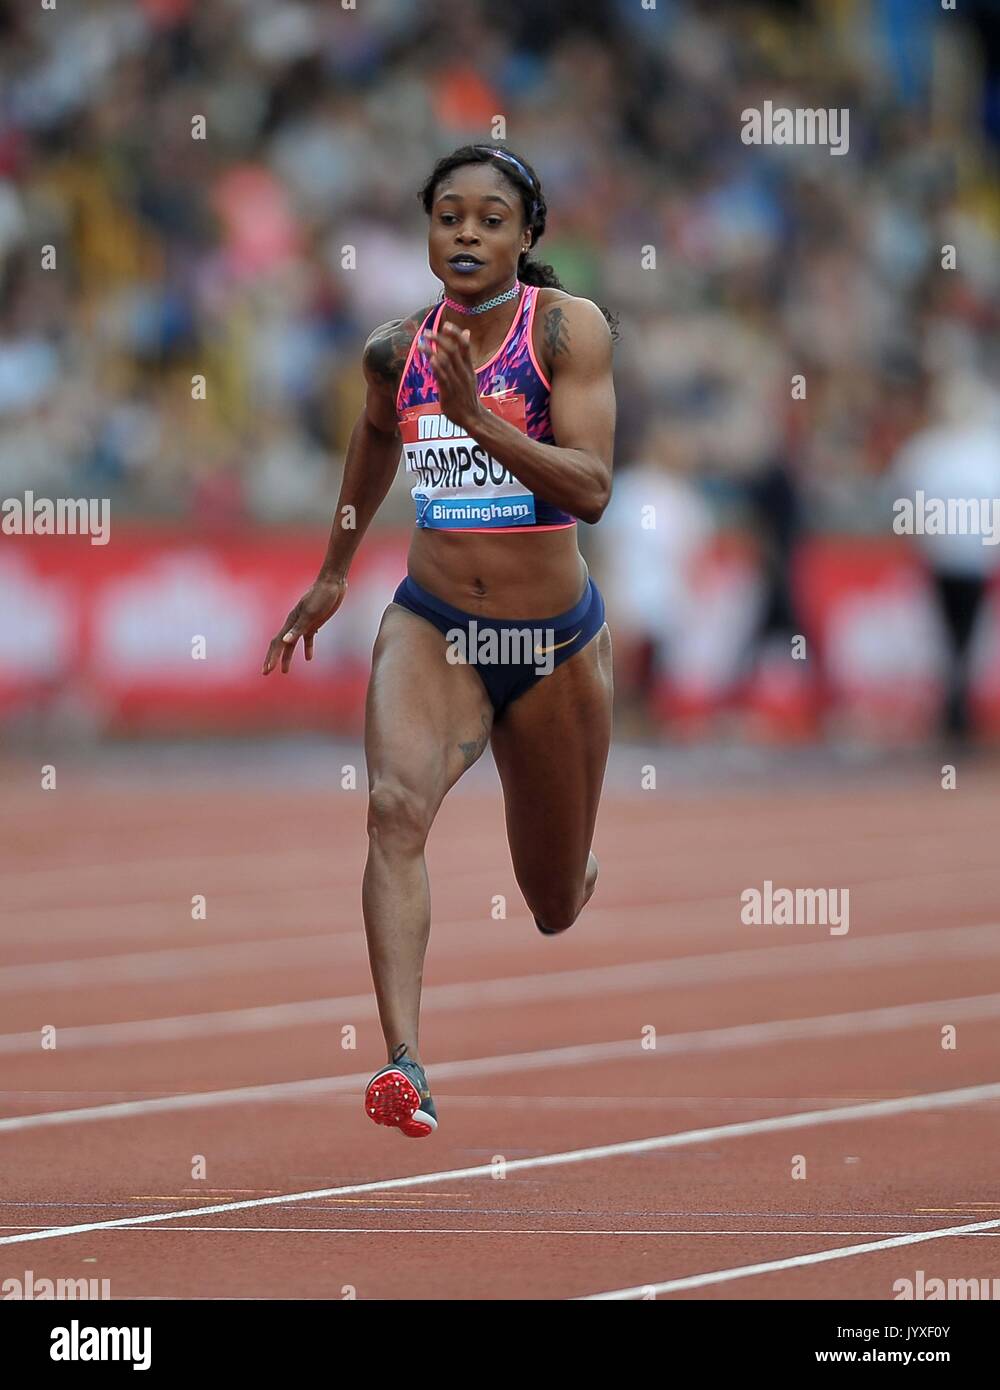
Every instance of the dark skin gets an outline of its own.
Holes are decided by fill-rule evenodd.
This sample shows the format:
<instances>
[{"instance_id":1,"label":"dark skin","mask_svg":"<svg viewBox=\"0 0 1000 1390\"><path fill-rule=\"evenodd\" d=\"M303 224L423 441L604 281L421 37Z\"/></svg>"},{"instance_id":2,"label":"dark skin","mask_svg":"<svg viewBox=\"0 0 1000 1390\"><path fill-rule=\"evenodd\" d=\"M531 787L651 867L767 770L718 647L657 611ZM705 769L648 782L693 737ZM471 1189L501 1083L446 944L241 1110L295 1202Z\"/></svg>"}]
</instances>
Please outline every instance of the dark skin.
<instances>
[{"instance_id":1,"label":"dark skin","mask_svg":"<svg viewBox=\"0 0 1000 1390\"><path fill-rule=\"evenodd\" d=\"M404 1046L418 1060L418 1001L431 913L423 845L446 792L491 744L503 788L508 836L516 879L533 917L551 933L570 926L594 890L598 864L590 849L611 734L611 645L606 624L587 646L538 682L496 718L475 667L447 662L445 636L417 615L390 603L375 643L366 711L365 749L369 780L368 851L362 897L372 973L389 1060ZM541 289L533 326L533 350L552 387L549 408L555 444L538 443L480 406L475 373L502 344L521 303L518 299L468 318L446 308L437 333L425 332L442 411L535 493L582 520L598 521L610 497L615 412L609 329L597 306L559 290ZM337 513L321 574L269 644L263 670L288 672L298 640L311 660L316 632L336 611L346 594L348 567L396 472L401 448L395 401L405 360L429 305L414 316L382 325L365 346L366 404L350 438ZM461 533L415 528L407 564L414 581L452 605L485 617L553 617L578 603L588 579L574 527L531 534ZM519 256L531 243L521 198L495 164L462 166L438 184L431 213L428 262L449 296L472 307L513 286ZM449 259L466 251L483 262L472 274L455 271Z\"/></svg>"}]
</instances>

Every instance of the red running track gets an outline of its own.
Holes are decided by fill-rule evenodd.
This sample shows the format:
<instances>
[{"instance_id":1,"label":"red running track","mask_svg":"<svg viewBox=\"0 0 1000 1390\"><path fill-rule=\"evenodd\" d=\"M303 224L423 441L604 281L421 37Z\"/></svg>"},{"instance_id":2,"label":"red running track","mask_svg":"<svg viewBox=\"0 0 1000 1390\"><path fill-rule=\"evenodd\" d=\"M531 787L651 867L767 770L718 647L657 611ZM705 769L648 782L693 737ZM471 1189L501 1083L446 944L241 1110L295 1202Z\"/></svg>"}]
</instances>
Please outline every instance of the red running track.
<instances>
[{"instance_id":1,"label":"red running track","mask_svg":"<svg viewBox=\"0 0 1000 1390\"><path fill-rule=\"evenodd\" d=\"M603 871L593 903L569 934L548 940L535 931L514 886L492 772L446 801L429 847L434 912L421 1043L442 1121L435 1137L415 1142L371 1125L360 1106L364 1078L383 1061L360 922L359 886L364 854L363 792L343 792L331 759L329 790L243 776L110 778L67 765L54 793L39 790L37 768L9 768L0 801L4 901L0 969L0 1278L107 1278L114 1298L567 1298L630 1290L648 1297L893 1299L898 1279L1000 1277L1000 1201L994 1160L1000 1104L1000 865L996 851L996 774L962 772L959 791L943 792L935 768L880 786L861 779L750 792L629 792L627 766L606 795L596 841ZM740 893L768 879L781 886L850 888L850 930L741 924ZM205 895L206 919L191 920L194 895ZM492 916L494 895L506 897L506 918Z\"/></svg>"}]
</instances>

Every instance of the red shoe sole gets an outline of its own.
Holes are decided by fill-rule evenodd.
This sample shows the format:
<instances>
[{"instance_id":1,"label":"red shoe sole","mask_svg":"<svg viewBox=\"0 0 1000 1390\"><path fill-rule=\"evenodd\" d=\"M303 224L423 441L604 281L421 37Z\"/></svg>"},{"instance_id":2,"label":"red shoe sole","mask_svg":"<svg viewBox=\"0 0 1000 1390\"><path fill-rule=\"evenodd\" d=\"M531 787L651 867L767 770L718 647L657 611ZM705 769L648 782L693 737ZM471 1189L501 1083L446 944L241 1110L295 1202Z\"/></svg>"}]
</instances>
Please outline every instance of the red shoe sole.
<instances>
[{"instance_id":1,"label":"red shoe sole","mask_svg":"<svg viewBox=\"0 0 1000 1390\"><path fill-rule=\"evenodd\" d=\"M365 1094L365 1111L376 1124L397 1128L408 1137L425 1137L433 1132L433 1126L414 1116L420 1105L421 1097L407 1076L400 1071L389 1071L381 1074L370 1082Z\"/></svg>"},{"instance_id":2,"label":"red shoe sole","mask_svg":"<svg viewBox=\"0 0 1000 1390\"><path fill-rule=\"evenodd\" d=\"M429 1136L433 1131L433 1126L420 1119L413 1119L408 1123L399 1126L400 1132L406 1136L416 1138Z\"/></svg>"}]
</instances>

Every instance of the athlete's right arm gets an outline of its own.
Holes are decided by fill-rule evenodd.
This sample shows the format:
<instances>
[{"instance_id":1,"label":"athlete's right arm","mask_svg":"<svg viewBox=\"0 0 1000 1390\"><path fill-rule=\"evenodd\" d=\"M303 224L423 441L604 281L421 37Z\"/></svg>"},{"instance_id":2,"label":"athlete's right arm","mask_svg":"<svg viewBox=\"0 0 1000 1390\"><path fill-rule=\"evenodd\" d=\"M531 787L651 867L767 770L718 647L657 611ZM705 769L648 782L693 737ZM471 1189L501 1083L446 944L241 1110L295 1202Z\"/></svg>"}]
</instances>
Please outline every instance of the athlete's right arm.
<instances>
[{"instance_id":1,"label":"athlete's right arm","mask_svg":"<svg viewBox=\"0 0 1000 1390\"><path fill-rule=\"evenodd\" d=\"M312 659L315 632L337 611L346 593L348 568L361 541L389 489L399 461L401 444L394 402L403 368L420 319L394 320L375 330L364 347L363 366L367 389L365 406L354 426L347 449L342 482L326 554L316 581L290 613L269 645L262 672L265 676L280 662L282 672L287 674L296 644L301 636L307 661Z\"/></svg>"}]
</instances>

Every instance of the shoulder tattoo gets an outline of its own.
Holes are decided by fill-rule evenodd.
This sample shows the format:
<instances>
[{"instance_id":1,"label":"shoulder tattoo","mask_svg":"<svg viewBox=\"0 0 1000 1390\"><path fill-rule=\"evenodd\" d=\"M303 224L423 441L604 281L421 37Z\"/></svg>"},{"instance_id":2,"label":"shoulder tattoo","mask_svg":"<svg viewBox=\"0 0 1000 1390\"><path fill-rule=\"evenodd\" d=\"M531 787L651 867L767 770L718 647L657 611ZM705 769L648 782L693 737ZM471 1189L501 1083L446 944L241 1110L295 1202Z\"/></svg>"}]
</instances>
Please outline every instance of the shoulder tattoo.
<instances>
[{"instance_id":1,"label":"shoulder tattoo","mask_svg":"<svg viewBox=\"0 0 1000 1390\"><path fill-rule=\"evenodd\" d=\"M389 387L397 388L417 326L407 321L388 328L382 334L370 341L366 351L366 363L372 375Z\"/></svg>"},{"instance_id":2,"label":"shoulder tattoo","mask_svg":"<svg viewBox=\"0 0 1000 1390\"><path fill-rule=\"evenodd\" d=\"M546 312L543 325L544 340L545 346L551 358L555 358L561 353L569 353L569 325L561 306L555 305Z\"/></svg>"}]
</instances>

